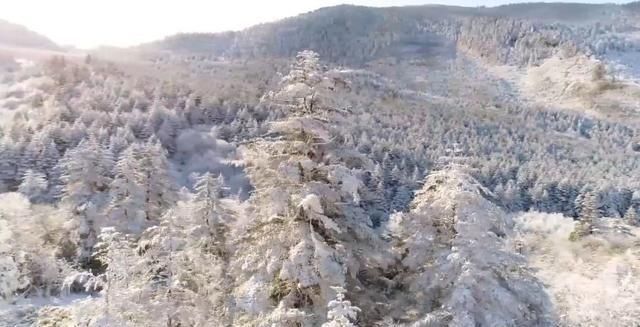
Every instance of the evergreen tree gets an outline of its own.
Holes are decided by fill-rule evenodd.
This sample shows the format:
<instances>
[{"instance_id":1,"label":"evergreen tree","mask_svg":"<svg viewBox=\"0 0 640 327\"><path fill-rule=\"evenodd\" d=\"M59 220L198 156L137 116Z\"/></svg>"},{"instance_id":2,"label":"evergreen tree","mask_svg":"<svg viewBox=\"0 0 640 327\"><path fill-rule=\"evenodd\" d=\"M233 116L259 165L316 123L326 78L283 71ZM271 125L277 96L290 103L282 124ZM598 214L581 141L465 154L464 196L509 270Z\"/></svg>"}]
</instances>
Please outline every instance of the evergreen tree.
<instances>
[{"instance_id":1,"label":"evergreen tree","mask_svg":"<svg viewBox=\"0 0 640 327\"><path fill-rule=\"evenodd\" d=\"M410 181L413 187L419 187L419 185L423 178L424 177L420 170L420 168L416 165L414 168Z\"/></svg>"},{"instance_id":2,"label":"evergreen tree","mask_svg":"<svg viewBox=\"0 0 640 327\"><path fill-rule=\"evenodd\" d=\"M356 327L357 316L360 311L360 308L351 305L351 302L345 299L345 290L341 287L333 287L337 294L336 299L329 302L328 305L327 322L321 325L324 327Z\"/></svg>"},{"instance_id":3,"label":"evergreen tree","mask_svg":"<svg viewBox=\"0 0 640 327\"><path fill-rule=\"evenodd\" d=\"M520 269L524 263L524 257L515 255L505 248L505 229L510 219L507 214L484 196L490 192L467 173L465 168L454 163L442 170L433 172L426 177L422 189L417 192L408 212L394 213L386 225L392 239L392 244L403 273L395 278L393 282L400 282L407 291L420 294L411 299L416 302L412 321L407 325L424 326L475 326L484 324L489 316L511 305L528 309L504 312L501 319L517 326L553 325L546 315L552 310L551 301L547 298L545 290L530 271ZM487 291L495 296L485 297ZM484 267L494 267L488 271ZM508 273L517 270L517 274Z\"/></svg>"},{"instance_id":4,"label":"evergreen tree","mask_svg":"<svg viewBox=\"0 0 640 327\"><path fill-rule=\"evenodd\" d=\"M19 290L29 285L29 282L24 273L21 272L20 265L10 244L12 243L13 233L7 221L0 217L0 297L0 301L11 301L16 295Z\"/></svg>"},{"instance_id":5,"label":"evergreen tree","mask_svg":"<svg viewBox=\"0 0 640 327\"><path fill-rule=\"evenodd\" d=\"M34 202L42 199L47 190L48 184L46 177L43 173L36 172L32 170L27 170L23 176L22 181L18 189L18 191L26 196L30 201Z\"/></svg>"},{"instance_id":6,"label":"evergreen tree","mask_svg":"<svg viewBox=\"0 0 640 327\"><path fill-rule=\"evenodd\" d=\"M54 141L50 139L47 140L42 148L42 150L37 157L37 169L45 174L47 178L50 178L53 173L55 167L59 161L61 156Z\"/></svg>"},{"instance_id":7,"label":"evergreen tree","mask_svg":"<svg viewBox=\"0 0 640 327\"><path fill-rule=\"evenodd\" d=\"M21 139L20 144L21 152L18 164L18 172L19 176L24 176L27 170L32 170L37 169L37 162L39 154L43 149L42 144L39 139L35 138L29 142L25 139Z\"/></svg>"},{"instance_id":8,"label":"evergreen tree","mask_svg":"<svg viewBox=\"0 0 640 327\"><path fill-rule=\"evenodd\" d=\"M625 213L623 218L626 223L632 226L638 226L640 225L640 221L639 221L636 209L632 206L630 206Z\"/></svg>"},{"instance_id":9,"label":"evergreen tree","mask_svg":"<svg viewBox=\"0 0 640 327\"><path fill-rule=\"evenodd\" d=\"M560 212L564 213L567 216L571 217L575 216L575 199L577 195L576 189L571 184L567 179L563 179L558 185L558 197L560 202L559 205Z\"/></svg>"},{"instance_id":10,"label":"evergreen tree","mask_svg":"<svg viewBox=\"0 0 640 327\"><path fill-rule=\"evenodd\" d=\"M1 183L8 187L14 185L16 181L17 177L17 170L18 154L17 154L14 146L10 140L5 137L0 140L0 183Z\"/></svg>"},{"instance_id":11,"label":"evergreen tree","mask_svg":"<svg viewBox=\"0 0 640 327\"><path fill-rule=\"evenodd\" d=\"M520 197L520 193L514 180L510 179L507 183L503 193L504 197L504 201L509 205L506 207L513 211L518 211L522 210L522 203Z\"/></svg>"},{"instance_id":12,"label":"evergreen tree","mask_svg":"<svg viewBox=\"0 0 640 327\"><path fill-rule=\"evenodd\" d=\"M198 177L194 185L195 194L193 204L194 213L199 217L206 226L213 226L221 223L220 210L220 200L222 196L222 192L224 183L222 175L215 177L209 172L208 172Z\"/></svg>"},{"instance_id":13,"label":"evergreen tree","mask_svg":"<svg viewBox=\"0 0 640 327\"><path fill-rule=\"evenodd\" d=\"M156 139L152 138L142 148L140 161L141 169L141 179L140 184L144 192L144 197L143 206L146 220L151 221L157 221L161 217L165 210L175 204L176 195L169 169L169 163L166 156L166 152L161 145Z\"/></svg>"},{"instance_id":14,"label":"evergreen tree","mask_svg":"<svg viewBox=\"0 0 640 327\"><path fill-rule=\"evenodd\" d=\"M125 150L129 145L135 141L135 137L129 129L127 128L118 127L115 131L110 137L109 142L109 149L117 159L120 156L121 152Z\"/></svg>"},{"instance_id":15,"label":"evergreen tree","mask_svg":"<svg viewBox=\"0 0 640 327\"><path fill-rule=\"evenodd\" d=\"M597 229L595 225L600 216L598 196L593 192L588 192L579 197L579 220L573 232L570 237L573 240L579 239L594 233Z\"/></svg>"},{"instance_id":16,"label":"evergreen tree","mask_svg":"<svg viewBox=\"0 0 640 327\"><path fill-rule=\"evenodd\" d=\"M93 246L97 240L96 221L99 217L100 207L104 205L106 192L111 181L111 172L113 165L112 155L108 149L97 143L94 138L84 140L75 148L67 152L59 164L62 172L61 179L63 183L61 195L63 204L69 208L73 216L76 234L75 241L78 247L80 261L87 263L90 258Z\"/></svg>"},{"instance_id":17,"label":"evergreen tree","mask_svg":"<svg viewBox=\"0 0 640 327\"><path fill-rule=\"evenodd\" d=\"M317 55L310 52L301 52L289 75L283 78L280 90L264 95L261 105L287 110L287 118L271 124L270 138L256 140L244 146L242 152L247 164L246 170L255 189L249 201L252 220L248 226L256 226L244 232L240 242L236 243L236 253L254 253L250 256L236 255L230 263L237 276L238 312L243 319L259 319L263 317L279 326L312 325L321 323L324 309L318 306L319 301L326 301L336 293L330 287L347 283L346 271L351 264L358 265L365 257L370 261L371 245L380 240L373 231L371 219L358 203L361 188L360 167L372 168L371 163L354 151L342 148L332 141L331 121L338 118L339 107L332 104L324 75L319 69ZM258 309L251 308L255 302L272 304ZM348 246L357 240L361 240L357 251ZM244 298L253 298L250 303Z\"/></svg>"},{"instance_id":18,"label":"evergreen tree","mask_svg":"<svg viewBox=\"0 0 640 327\"><path fill-rule=\"evenodd\" d=\"M145 214L144 210L145 196L145 191L142 184L143 180L141 161L138 156L144 151L144 148L138 144L133 144L122 153L115 166L115 176L110 185L110 195L111 199L107 211L114 224L121 227L125 231L130 231L137 232L141 231L145 224Z\"/></svg>"},{"instance_id":19,"label":"evergreen tree","mask_svg":"<svg viewBox=\"0 0 640 327\"><path fill-rule=\"evenodd\" d=\"M410 201L412 196L410 191L406 185L400 185L396 190L392 200L392 212L399 211L403 211L404 208L406 208Z\"/></svg>"},{"instance_id":20,"label":"evergreen tree","mask_svg":"<svg viewBox=\"0 0 640 327\"><path fill-rule=\"evenodd\" d=\"M396 186L402 184L403 182L403 175L398 165L396 164L394 164L392 169L391 170L391 181L392 185Z\"/></svg>"},{"instance_id":21,"label":"evergreen tree","mask_svg":"<svg viewBox=\"0 0 640 327\"><path fill-rule=\"evenodd\" d=\"M113 158L111 153L108 149L97 143L95 139L91 138L82 141L78 146L67 153L60 164L63 169L62 181L64 182L62 198L64 202L72 204L75 207L84 205L96 195L106 191L111 181L111 173L113 166Z\"/></svg>"},{"instance_id":22,"label":"evergreen tree","mask_svg":"<svg viewBox=\"0 0 640 327\"><path fill-rule=\"evenodd\" d=\"M228 232L228 223L223 209L221 203L221 199L224 183L222 175L215 177L209 171L198 178L194 186L195 194L191 204L194 215L199 222L207 228L208 232L207 239L207 247L220 256L226 256L224 247L226 242L226 236Z\"/></svg>"}]
</instances>

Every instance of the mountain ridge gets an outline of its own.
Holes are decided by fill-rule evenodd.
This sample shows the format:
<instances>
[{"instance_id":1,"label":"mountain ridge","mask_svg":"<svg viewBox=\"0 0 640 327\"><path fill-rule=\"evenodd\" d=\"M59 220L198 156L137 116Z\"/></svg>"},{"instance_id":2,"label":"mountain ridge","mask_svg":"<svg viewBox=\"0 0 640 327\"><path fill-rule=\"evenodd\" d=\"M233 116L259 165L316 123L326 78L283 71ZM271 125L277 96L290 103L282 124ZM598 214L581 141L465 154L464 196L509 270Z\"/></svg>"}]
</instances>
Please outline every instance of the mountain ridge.
<instances>
[{"instance_id":1,"label":"mountain ridge","mask_svg":"<svg viewBox=\"0 0 640 327\"><path fill-rule=\"evenodd\" d=\"M311 12L273 22L260 24L238 31L218 33L186 33L169 36L164 39L140 45L134 49L152 52L166 52L176 54L190 54L227 59L287 58L304 49L314 50L327 60L339 64L360 65L380 57L412 58L424 56L432 46L430 42L449 42L474 52L489 44L489 50L497 54L515 52L518 58L494 58L500 62L522 65L542 58L522 58L532 56L521 52L541 52L536 49L517 49L516 40L526 35L530 38L521 47L541 48L545 57L557 51L563 44L590 53L594 52L596 41L585 42L586 38L593 37L593 25L616 30L635 29L632 10L623 4L526 3L492 7L461 7L441 5L432 5L384 8L346 5L322 8ZM489 33L502 40L491 40ZM531 37L528 32L538 33Z\"/></svg>"},{"instance_id":2,"label":"mountain ridge","mask_svg":"<svg viewBox=\"0 0 640 327\"><path fill-rule=\"evenodd\" d=\"M45 36L36 32L35 32L24 26L0 19L0 43L5 45L32 48L51 50L61 50L60 46Z\"/></svg>"}]
</instances>

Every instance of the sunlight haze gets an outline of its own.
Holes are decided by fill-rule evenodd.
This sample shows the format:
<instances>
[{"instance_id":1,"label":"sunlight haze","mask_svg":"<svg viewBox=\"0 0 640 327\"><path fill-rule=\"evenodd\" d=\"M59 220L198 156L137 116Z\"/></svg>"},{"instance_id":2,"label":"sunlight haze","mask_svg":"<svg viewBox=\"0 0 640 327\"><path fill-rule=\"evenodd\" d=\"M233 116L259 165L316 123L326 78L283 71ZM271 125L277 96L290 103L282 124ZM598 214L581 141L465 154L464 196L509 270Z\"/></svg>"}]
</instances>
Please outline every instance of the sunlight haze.
<instances>
[{"instance_id":1,"label":"sunlight haze","mask_svg":"<svg viewBox=\"0 0 640 327\"><path fill-rule=\"evenodd\" d=\"M520 1L508 1L500 0L478 1L463 0L449 1L399 0L358 0L354 1L336 0L317 0L295 1L289 0L255 1L246 0L224 1L185 0L181 1L151 1L147 0L133 1L118 0L104 1L61 0L57 1L28 0L6 1L1 11L0 18L25 26L52 39L53 41L63 45L72 45L85 48L103 45L128 46L151 41L180 32L216 32L242 29L255 24L267 22L295 15L324 7L347 3L370 6L386 6L417 5L431 3L468 6L491 6ZM583 1L587 2L603 2L601 1Z\"/></svg>"}]
</instances>

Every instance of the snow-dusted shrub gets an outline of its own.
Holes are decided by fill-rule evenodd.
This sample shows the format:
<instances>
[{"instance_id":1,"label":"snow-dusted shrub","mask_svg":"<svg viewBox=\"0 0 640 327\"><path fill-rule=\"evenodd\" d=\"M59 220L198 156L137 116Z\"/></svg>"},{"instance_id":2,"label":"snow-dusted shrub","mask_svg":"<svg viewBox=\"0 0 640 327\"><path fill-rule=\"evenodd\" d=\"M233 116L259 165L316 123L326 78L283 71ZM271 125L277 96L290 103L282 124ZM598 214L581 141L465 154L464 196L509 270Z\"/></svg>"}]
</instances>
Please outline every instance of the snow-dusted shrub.
<instances>
[{"instance_id":1,"label":"snow-dusted shrub","mask_svg":"<svg viewBox=\"0 0 640 327\"><path fill-rule=\"evenodd\" d=\"M78 293L78 292L91 293L96 293L102 290L104 286L104 276L99 277L92 274L88 272L75 272L70 275L64 278L62 285L62 290L63 294Z\"/></svg>"}]
</instances>

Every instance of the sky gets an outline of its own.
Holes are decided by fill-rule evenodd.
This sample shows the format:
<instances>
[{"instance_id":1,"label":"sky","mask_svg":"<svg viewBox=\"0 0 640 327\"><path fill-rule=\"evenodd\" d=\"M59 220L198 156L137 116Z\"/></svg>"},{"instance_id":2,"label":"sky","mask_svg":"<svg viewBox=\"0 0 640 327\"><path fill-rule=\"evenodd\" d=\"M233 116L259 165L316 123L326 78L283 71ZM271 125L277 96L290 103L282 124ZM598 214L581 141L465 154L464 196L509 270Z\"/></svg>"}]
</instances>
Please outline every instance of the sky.
<instances>
[{"instance_id":1,"label":"sky","mask_svg":"<svg viewBox=\"0 0 640 327\"><path fill-rule=\"evenodd\" d=\"M87 48L103 45L122 46L129 46L160 39L166 36L181 32L216 32L242 29L255 24L272 21L321 8L345 3L380 7L385 6L417 5L431 3L468 6L493 6L507 3L527 1L491 0L477 1L467 0L329 0L0 0L0 18L25 26L50 38L58 44ZM582 0L581 2L613 2L609 1Z\"/></svg>"}]
</instances>

